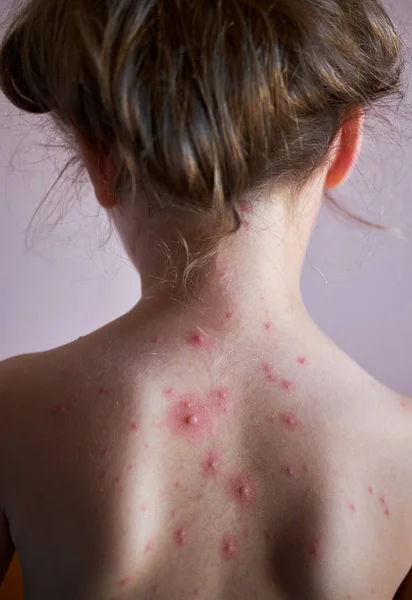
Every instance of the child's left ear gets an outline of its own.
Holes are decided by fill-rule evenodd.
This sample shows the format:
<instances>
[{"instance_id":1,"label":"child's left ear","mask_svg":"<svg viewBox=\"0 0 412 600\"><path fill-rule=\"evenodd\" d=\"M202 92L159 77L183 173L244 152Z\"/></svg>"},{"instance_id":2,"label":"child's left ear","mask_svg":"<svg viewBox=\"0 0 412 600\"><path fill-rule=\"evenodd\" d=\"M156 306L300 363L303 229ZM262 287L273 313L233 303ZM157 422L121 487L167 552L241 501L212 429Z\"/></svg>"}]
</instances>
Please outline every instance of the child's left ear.
<instances>
[{"instance_id":1,"label":"child's left ear","mask_svg":"<svg viewBox=\"0 0 412 600\"><path fill-rule=\"evenodd\" d=\"M109 210L118 205L118 201L113 192L115 180L115 171L113 163L108 154L91 141L87 139L82 132L76 132L76 137L88 172L95 191L96 198L103 208Z\"/></svg>"}]
</instances>

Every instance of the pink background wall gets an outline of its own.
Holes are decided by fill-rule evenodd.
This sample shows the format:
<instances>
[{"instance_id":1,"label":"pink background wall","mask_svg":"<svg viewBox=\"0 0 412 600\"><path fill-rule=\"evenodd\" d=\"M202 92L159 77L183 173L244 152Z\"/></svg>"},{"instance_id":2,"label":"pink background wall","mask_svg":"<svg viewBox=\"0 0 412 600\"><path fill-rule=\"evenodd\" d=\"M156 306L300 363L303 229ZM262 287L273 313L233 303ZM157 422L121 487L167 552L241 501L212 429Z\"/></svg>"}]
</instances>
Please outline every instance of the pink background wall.
<instances>
[{"instance_id":1,"label":"pink background wall","mask_svg":"<svg viewBox=\"0 0 412 600\"><path fill-rule=\"evenodd\" d=\"M64 344L101 326L125 312L138 301L140 293L139 277L128 263L115 236L106 244L108 230L104 214L100 213L89 183L84 187L82 203L77 202L53 232L47 225L51 220L46 217L30 233L31 248L25 249L24 234L33 213L56 176L56 168L63 163L62 152L53 148L46 149L38 144L48 143L43 120L20 114L1 96L0 107L0 360L18 354L40 351ZM412 141L412 111L405 117L412 96L409 71L406 75L408 96L397 112L382 113L391 119L392 125L383 125L375 120L368 122L362 156L352 177L335 196L344 205L355 210L362 216L385 224L403 226L405 237L403 241L390 234L363 228L355 223L346 225L327 208L323 210L309 250L303 277L303 294L309 310L322 329L369 372L394 389L412 395ZM412 5L409 0L396 0L389 8L405 40L409 55L412 45ZM64 200L70 187L67 183L53 192L47 206L46 215L57 201ZM0 10L10 4L2 0Z\"/></svg>"}]
</instances>

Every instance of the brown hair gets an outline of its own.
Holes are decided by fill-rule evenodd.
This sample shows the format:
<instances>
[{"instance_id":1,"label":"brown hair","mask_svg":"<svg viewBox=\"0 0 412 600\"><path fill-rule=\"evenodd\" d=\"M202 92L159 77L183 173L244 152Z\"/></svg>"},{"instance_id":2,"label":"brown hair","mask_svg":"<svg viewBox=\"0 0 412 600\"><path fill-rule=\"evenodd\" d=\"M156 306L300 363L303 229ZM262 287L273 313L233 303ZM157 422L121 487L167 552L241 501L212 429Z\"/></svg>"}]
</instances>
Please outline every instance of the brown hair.
<instances>
[{"instance_id":1,"label":"brown hair","mask_svg":"<svg viewBox=\"0 0 412 600\"><path fill-rule=\"evenodd\" d=\"M400 79L403 69L402 44L389 15L378 0L114 0L30 0L14 12L0 50L0 88L16 107L32 113L50 113L59 130L69 138L76 129L111 157L117 173L113 194L145 189L152 214L166 210L217 216L216 238L240 227L240 200L257 189L288 189L293 207L293 197L322 165L345 119L351 119L351 108L362 106L365 113L379 100L400 92Z\"/></svg>"}]
</instances>

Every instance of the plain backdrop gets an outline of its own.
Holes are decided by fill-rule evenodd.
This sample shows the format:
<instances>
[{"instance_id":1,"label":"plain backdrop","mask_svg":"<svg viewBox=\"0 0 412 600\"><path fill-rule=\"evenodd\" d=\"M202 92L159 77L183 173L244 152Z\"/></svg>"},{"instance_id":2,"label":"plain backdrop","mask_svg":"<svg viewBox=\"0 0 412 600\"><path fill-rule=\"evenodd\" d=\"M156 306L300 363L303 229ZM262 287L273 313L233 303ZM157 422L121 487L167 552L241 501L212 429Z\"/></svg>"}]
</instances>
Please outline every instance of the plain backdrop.
<instances>
[{"instance_id":1,"label":"plain backdrop","mask_svg":"<svg viewBox=\"0 0 412 600\"><path fill-rule=\"evenodd\" d=\"M138 275L128 262L114 234L110 239L105 215L98 206L87 178L83 186L77 189L81 197L76 201L76 188L70 179L74 174L66 173L62 184L54 189L34 225L28 228L31 217L56 178L66 156L62 150L53 146L60 141L50 136L46 119L21 114L1 95L0 109L0 359L53 348L94 330L119 316L135 305L140 296L140 283ZM410 79L410 49L412 45L412 3L408 0L393 1L386 3L405 42L408 57L404 79L407 96L399 106L397 100L379 113L388 123L375 118L367 122L362 155L351 178L335 195L340 204L375 222L401 228L402 237L346 222L325 205L309 249L303 275L302 288L306 304L314 319L329 336L364 368L384 383L398 391L412 395L412 117ZM73 206L53 229L62 206L70 206L69 199ZM3 12L11 4L3 0L0 5Z\"/></svg>"}]
</instances>

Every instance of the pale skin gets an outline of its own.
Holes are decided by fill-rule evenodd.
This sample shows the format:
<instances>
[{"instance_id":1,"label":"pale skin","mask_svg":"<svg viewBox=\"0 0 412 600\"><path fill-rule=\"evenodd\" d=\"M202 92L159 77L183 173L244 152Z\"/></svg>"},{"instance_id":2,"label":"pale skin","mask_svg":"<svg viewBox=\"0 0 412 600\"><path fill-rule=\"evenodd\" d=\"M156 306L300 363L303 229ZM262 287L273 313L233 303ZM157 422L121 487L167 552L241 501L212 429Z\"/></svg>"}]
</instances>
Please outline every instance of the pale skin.
<instances>
[{"instance_id":1,"label":"pale skin","mask_svg":"<svg viewBox=\"0 0 412 600\"><path fill-rule=\"evenodd\" d=\"M16 549L22 563L27 600L164 600L199 598L210 600L364 600L412 599L407 576L412 564L412 399L397 394L368 375L319 330L306 311L300 292L300 277L306 251L323 199L322 190L339 186L349 177L361 148L363 116L360 110L355 121L340 132L342 144L333 146L327 168L309 183L300 201L299 219L291 222L278 198L269 198L247 214L248 223L219 252L190 303L177 290L174 298L159 277L163 266L149 245L167 233L161 222L148 234L143 209L139 217L140 238L132 237L131 214L106 192L111 170L107 160L78 138L99 203L110 212L130 257L142 275L143 299L127 314L90 335L58 349L11 359L0 364L0 582Z\"/></svg>"}]
</instances>

